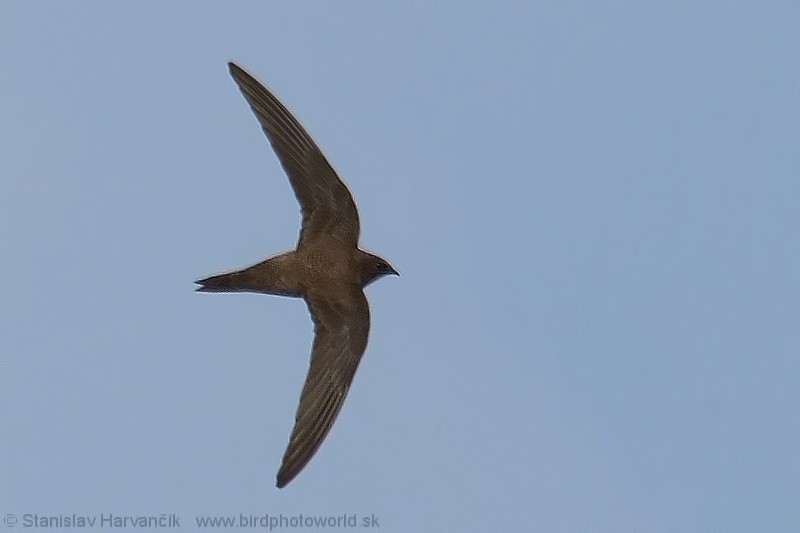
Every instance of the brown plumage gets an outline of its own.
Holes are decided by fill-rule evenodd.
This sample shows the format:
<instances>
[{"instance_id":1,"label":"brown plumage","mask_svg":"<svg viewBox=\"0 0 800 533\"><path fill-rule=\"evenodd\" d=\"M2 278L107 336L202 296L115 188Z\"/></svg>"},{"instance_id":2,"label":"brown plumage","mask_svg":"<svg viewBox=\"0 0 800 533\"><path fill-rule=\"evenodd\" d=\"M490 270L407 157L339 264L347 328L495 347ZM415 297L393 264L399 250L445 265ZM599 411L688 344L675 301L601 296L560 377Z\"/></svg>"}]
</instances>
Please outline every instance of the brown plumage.
<instances>
[{"instance_id":1,"label":"brown plumage","mask_svg":"<svg viewBox=\"0 0 800 533\"><path fill-rule=\"evenodd\" d=\"M357 209L350 193L314 142L295 118L264 86L237 65L229 63L231 74L253 110L289 178L302 211L302 224L297 249L238 271L213 276L197 281L200 292L254 292L303 298L307 303L314 325L314 338L309 371L301 394L294 427L277 476L277 487L284 487L304 468L318 449L338 416L367 343L370 323L369 307L362 288L386 274L398 274L386 260L358 249L360 227Z\"/></svg>"}]
</instances>

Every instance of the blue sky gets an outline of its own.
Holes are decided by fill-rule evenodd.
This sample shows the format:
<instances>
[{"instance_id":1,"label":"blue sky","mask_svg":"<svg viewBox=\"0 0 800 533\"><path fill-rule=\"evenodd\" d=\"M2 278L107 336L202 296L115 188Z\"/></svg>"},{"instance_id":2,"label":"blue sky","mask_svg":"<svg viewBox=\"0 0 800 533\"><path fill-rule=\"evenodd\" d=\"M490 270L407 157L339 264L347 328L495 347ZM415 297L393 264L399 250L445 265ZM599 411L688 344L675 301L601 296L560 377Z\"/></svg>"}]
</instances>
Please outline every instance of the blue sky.
<instances>
[{"instance_id":1,"label":"blue sky","mask_svg":"<svg viewBox=\"0 0 800 533\"><path fill-rule=\"evenodd\" d=\"M0 3L0 280L0 515L27 514L179 515L185 530L201 515L376 515L383 531L709 531L795 530L800 524L800 128L798 3L442 3L51 3ZM368 287L373 317L370 344L338 423L308 467L283 491L273 487L308 363L312 326L302 301L257 295L195 294L193 279L244 266L295 246L300 215L288 181L226 68L231 59L268 85L304 124L351 189L361 211L363 247L387 258L403 274Z\"/></svg>"}]
</instances>

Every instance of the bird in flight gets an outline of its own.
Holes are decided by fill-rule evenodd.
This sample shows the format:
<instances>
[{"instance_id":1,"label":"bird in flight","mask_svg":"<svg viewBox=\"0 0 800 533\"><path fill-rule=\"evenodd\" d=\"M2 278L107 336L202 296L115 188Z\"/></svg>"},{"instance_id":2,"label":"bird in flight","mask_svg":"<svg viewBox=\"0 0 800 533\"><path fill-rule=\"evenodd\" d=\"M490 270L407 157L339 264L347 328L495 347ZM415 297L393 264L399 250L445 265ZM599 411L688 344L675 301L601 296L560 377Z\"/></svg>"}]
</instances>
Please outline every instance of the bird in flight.
<instances>
[{"instance_id":1,"label":"bird in flight","mask_svg":"<svg viewBox=\"0 0 800 533\"><path fill-rule=\"evenodd\" d=\"M314 336L309 370L301 393L294 426L277 477L277 487L282 488L297 476L315 454L337 418L367 344L371 314L363 288L385 275L398 273L387 261L357 247L360 229L358 212L351 194L304 128L277 98L252 76L234 63L229 63L230 73L252 109L287 175L301 208L302 222L298 244L295 250L283 253L244 269L196 280L198 292L252 292L304 298L314 323Z\"/></svg>"}]
</instances>

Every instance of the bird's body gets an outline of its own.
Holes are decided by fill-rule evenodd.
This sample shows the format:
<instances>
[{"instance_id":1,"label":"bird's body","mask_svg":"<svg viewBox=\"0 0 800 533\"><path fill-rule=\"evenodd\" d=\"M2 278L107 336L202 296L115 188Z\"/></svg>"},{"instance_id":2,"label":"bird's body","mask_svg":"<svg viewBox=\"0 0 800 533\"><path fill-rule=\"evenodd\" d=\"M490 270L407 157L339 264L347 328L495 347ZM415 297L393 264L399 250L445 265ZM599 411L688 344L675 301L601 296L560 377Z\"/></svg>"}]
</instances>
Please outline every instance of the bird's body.
<instances>
[{"instance_id":1,"label":"bird's body","mask_svg":"<svg viewBox=\"0 0 800 533\"><path fill-rule=\"evenodd\" d=\"M294 428L277 479L277 487L283 487L300 472L320 446L339 413L367 343L370 322L369 307L362 288L384 275L397 273L386 261L357 247L360 228L357 209L350 193L310 137L292 115L266 88L235 64L229 63L231 73L261 124L289 178L301 207L303 222L297 248L241 270L213 276L197 281L200 292L252 292L304 298L316 326L310 368L302 391Z\"/></svg>"},{"instance_id":2,"label":"bird's body","mask_svg":"<svg viewBox=\"0 0 800 533\"><path fill-rule=\"evenodd\" d=\"M282 296L303 297L309 288L323 289L330 286L334 292L340 287L356 282L360 289L371 280L354 279L352 273L364 271L363 264L367 264L376 257L359 249L347 249L329 239L321 239L299 249L281 254L242 270L210 277L202 280L203 286L197 290L204 292L257 292Z\"/></svg>"}]
</instances>

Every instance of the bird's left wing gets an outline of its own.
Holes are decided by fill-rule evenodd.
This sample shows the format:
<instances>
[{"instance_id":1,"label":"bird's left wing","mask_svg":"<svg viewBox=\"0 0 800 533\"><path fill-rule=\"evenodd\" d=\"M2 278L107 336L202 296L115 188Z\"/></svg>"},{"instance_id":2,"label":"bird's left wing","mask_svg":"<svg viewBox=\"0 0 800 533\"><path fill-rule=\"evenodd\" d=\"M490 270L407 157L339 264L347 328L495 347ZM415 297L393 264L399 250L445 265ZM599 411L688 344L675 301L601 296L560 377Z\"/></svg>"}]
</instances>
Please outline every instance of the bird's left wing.
<instances>
[{"instance_id":1,"label":"bird's left wing","mask_svg":"<svg viewBox=\"0 0 800 533\"><path fill-rule=\"evenodd\" d=\"M310 367L301 395L295 423L277 478L277 487L282 487L291 481L308 463L320 446L338 416L367 343L370 321L368 302L361 288L354 286L347 291L334 297L310 293L305 298L315 325L315 338L313 344Z\"/></svg>"}]
</instances>

